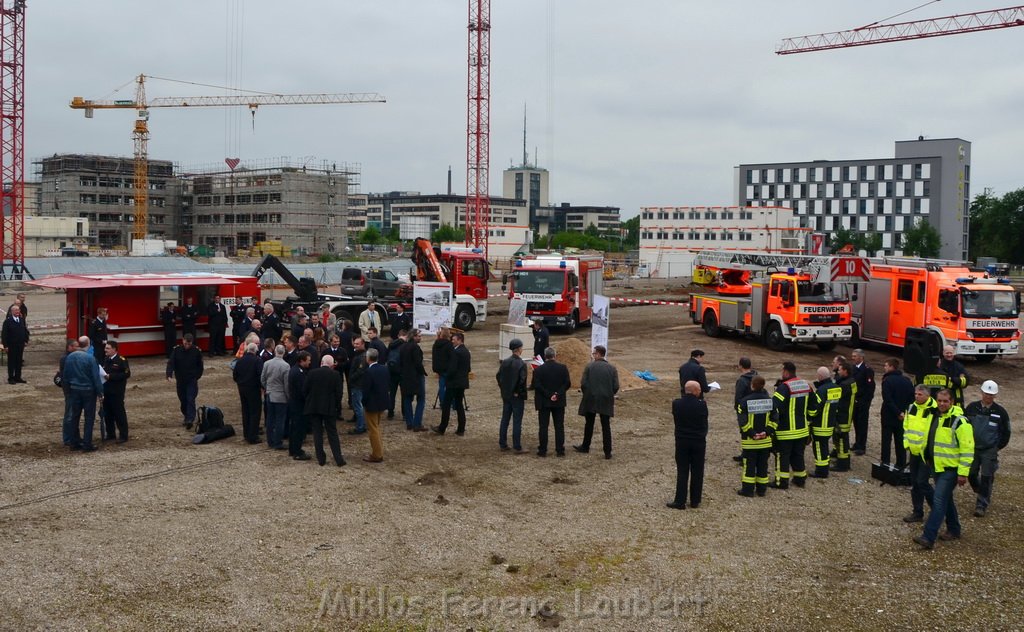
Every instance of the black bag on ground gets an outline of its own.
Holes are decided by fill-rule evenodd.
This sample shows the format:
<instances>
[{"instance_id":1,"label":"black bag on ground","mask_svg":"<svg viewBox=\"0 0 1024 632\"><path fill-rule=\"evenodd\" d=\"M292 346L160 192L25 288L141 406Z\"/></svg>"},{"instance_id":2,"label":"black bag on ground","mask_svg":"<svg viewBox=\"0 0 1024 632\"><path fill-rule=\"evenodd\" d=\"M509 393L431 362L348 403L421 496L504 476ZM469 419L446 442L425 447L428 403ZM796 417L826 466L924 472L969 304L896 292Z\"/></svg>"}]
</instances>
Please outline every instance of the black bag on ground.
<instances>
[{"instance_id":1,"label":"black bag on ground","mask_svg":"<svg viewBox=\"0 0 1024 632\"><path fill-rule=\"evenodd\" d=\"M235 435L235 431L232 425L223 425L219 428L195 435L192 440L193 444L207 444L219 440L231 437Z\"/></svg>"},{"instance_id":2,"label":"black bag on ground","mask_svg":"<svg viewBox=\"0 0 1024 632\"><path fill-rule=\"evenodd\" d=\"M201 434L220 429L225 427L223 412L219 408L211 406L201 406L198 411L198 423L196 429L196 434Z\"/></svg>"},{"instance_id":3,"label":"black bag on ground","mask_svg":"<svg viewBox=\"0 0 1024 632\"><path fill-rule=\"evenodd\" d=\"M873 463L871 467L871 474L873 478L881 481L883 485L888 484L894 486L911 486L911 477L909 471L901 470L897 469L893 466L886 464Z\"/></svg>"}]
</instances>

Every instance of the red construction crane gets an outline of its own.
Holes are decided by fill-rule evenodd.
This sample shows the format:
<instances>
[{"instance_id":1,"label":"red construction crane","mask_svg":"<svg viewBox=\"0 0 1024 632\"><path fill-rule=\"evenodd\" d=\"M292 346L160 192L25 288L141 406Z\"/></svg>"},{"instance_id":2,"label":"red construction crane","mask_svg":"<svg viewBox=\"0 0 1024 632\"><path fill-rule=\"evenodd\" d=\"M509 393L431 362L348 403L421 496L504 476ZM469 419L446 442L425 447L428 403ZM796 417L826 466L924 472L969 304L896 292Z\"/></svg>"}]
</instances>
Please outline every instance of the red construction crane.
<instances>
[{"instance_id":1,"label":"red construction crane","mask_svg":"<svg viewBox=\"0 0 1024 632\"><path fill-rule=\"evenodd\" d=\"M489 178L490 18L490 0L469 0L468 49L467 149L466 245L482 248L487 257L490 212Z\"/></svg>"},{"instance_id":2,"label":"red construction crane","mask_svg":"<svg viewBox=\"0 0 1024 632\"><path fill-rule=\"evenodd\" d=\"M31 276L25 267L24 254L24 51L25 27L25 0L0 0L0 216L0 243L2 247L2 267L0 271L0 279L21 279L26 275Z\"/></svg>"},{"instance_id":3,"label":"red construction crane","mask_svg":"<svg viewBox=\"0 0 1024 632\"><path fill-rule=\"evenodd\" d=\"M784 39L775 53L782 55L808 52L958 34L1020 26L1024 26L1024 5L1002 9L890 24L871 24L857 29Z\"/></svg>"}]
</instances>

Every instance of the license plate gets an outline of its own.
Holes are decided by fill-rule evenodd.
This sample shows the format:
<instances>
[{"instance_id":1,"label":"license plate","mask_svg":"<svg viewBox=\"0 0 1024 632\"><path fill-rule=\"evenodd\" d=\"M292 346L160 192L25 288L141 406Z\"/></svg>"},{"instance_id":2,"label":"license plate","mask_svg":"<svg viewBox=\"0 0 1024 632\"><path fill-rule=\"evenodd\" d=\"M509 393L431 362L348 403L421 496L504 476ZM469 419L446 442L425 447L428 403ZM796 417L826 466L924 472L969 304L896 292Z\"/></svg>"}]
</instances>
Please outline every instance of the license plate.
<instances>
[{"instance_id":1,"label":"license plate","mask_svg":"<svg viewBox=\"0 0 1024 632\"><path fill-rule=\"evenodd\" d=\"M986 346L986 351L992 353L997 353L999 350L999 345L998 345L991 344Z\"/></svg>"},{"instance_id":2,"label":"license plate","mask_svg":"<svg viewBox=\"0 0 1024 632\"><path fill-rule=\"evenodd\" d=\"M816 336L823 337L834 337L834 332L830 329L820 329L816 331Z\"/></svg>"}]
</instances>

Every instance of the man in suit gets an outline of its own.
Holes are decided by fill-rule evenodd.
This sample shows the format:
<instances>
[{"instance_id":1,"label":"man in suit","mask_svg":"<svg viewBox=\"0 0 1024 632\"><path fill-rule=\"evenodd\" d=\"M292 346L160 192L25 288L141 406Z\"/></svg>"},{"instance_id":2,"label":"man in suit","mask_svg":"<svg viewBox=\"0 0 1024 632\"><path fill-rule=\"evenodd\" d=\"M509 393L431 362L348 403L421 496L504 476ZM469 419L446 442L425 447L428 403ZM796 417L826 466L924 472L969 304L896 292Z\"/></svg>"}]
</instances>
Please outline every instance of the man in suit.
<instances>
[{"instance_id":1,"label":"man in suit","mask_svg":"<svg viewBox=\"0 0 1024 632\"><path fill-rule=\"evenodd\" d=\"M310 456L301 448L307 432L308 425L304 411L305 403L304 383L311 366L311 359L308 353L296 353L296 360L289 370L288 379L288 417L286 425L288 426L288 443L289 455L295 460L310 460Z\"/></svg>"},{"instance_id":2,"label":"man in suit","mask_svg":"<svg viewBox=\"0 0 1024 632\"><path fill-rule=\"evenodd\" d=\"M209 351L211 355L217 356L221 356L225 354L225 339L228 317L226 308L221 301L220 295L214 297L207 309L208 323L210 335L210 344Z\"/></svg>"},{"instance_id":3,"label":"man in suit","mask_svg":"<svg viewBox=\"0 0 1024 632\"><path fill-rule=\"evenodd\" d=\"M900 369L900 359L890 358L884 362L884 374L882 380L882 390L881 429L882 433L881 464L890 465L890 447L895 446L895 465L898 470L903 470L907 465L907 454L904 444L903 430L905 413L915 398L914 384Z\"/></svg>"},{"instance_id":4,"label":"man in suit","mask_svg":"<svg viewBox=\"0 0 1024 632\"><path fill-rule=\"evenodd\" d=\"M106 427L106 439L114 439L117 434L117 443L125 443L128 439L128 423L125 406L126 381L131 377L131 371L127 359L119 354L117 341L107 340L105 347L105 358L103 366L107 376L104 386L103 402L104 420Z\"/></svg>"},{"instance_id":5,"label":"man in suit","mask_svg":"<svg viewBox=\"0 0 1024 632\"><path fill-rule=\"evenodd\" d=\"M596 416L600 416L602 430L603 448L606 459L612 459L612 441L610 427L610 418L614 416L614 398L619 389L617 370L605 358L607 349L599 344L592 351L593 360L584 370L581 385L583 397L577 412L586 419L583 442L573 448L578 452L588 454L593 433Z\"/></svg>"},{"instance_id":6,"label":"man in suit","mask_svg":"<svg viewBox=\"0 0 1024 632\"><path fill-rule=\"evenodd\" d=\"M400 384L400 363L401 359L400 352L401 347L408 341L408 330L400 330L387 347L387 354L381 362L388 368L391 381L389 388L389 405L387 411L387 420L394 419L394 413L396 401L396 397ZM402 412L404 416L404 410Z\"/></svg>"},{"instance_id":7,"label":"man in suit","mask_svg":"<svg viewBox=\"0 0 1024 632\"><path fill-rule=\"evenodd\" d=\"M496 377L503 403L499 432L499 446L501 450L506 451L510 449L507 442L509 422L512 421L512 430L513 448L516 453L523 453L521 439L522 421L527 393L526 366L521 357L523 349L523 342L517 338L513 338L509 344L510 355L500 362Z\"/></svg>"},{"instance_id":8,"label":"man in suit","mask_svg":"<svg viewBox=\"0 0 1024 632\"><path fill-rule=\"evenodd\" d=\"M674 500L665 505L670 508L682 510L686 508L688 485L691 508L697 508L701 502L702 494L708 425L708 411L706 402L701 398L701 386L696 380L690 380L683 385L684 396L673 401L672 408L675 431L675 458L677 470L676 490Z\"/></svg>"},{"instance_id":9,"label":"man in suit","mask_svg":"<svg viewBox=\"0 0 1024 632\"><path fill-rule=\"evenodd\" d=\"M379 463L383 461L383 451L380 425L382 413L388 409L390 398L389 394L391 378L387 367L378 362L379 355L376 349L367 349L366 356L368 366L363 379L362 397L371 449L370 455L362 459L370 463Z\"/></svg>"},{"instance_id":10,"label":"man in suit","mask_svg":"<svg viewBox=\"0 0 1024 632\"><path fill-rule=\"evenodd\" d=\"M465 434L466 416L464 406L465 390L469 389L469 375L471 371L471 355L464 343L464 333L456 332L451 335L452 348L446 380L446 393L442 405L442 416L440 425L431 428L435 433L443 435L448 427L451 410L453 406L457 414L457 424L456 435L461 436Z\"/></svg>"},{"instance_id":11,"label":"man in suit","mask_svg":"<svg viewBox=\"0 0 1024 632\"><path fill-rule=\"evenodd\" d=\"M369 300L367 303L367 308L359 315L357 324L361 335L366 342L369 342L368 331L371 327L379 332L382 324L380 315L377 311L375 301Z\"/></svg>"},{"instance_id":12,"label":"man in suit","mask_svg":"<svg viewBox=\"0 0 1024 632\"><path fill-rule=\"evenodd\" d=\"M177 313L174 302L168 302L161 310L159 315L163 330L165 346L165 353L169 358L176 344L177 337L176 328Z\"/></svg>"},{"instance_id":13,"label":"man in suit","mask_svg":"<svg viewBox=\"0 0 1024 632\"><path fill-rule=\"evenodd\" d=\"M261 398L261 375L262 363L257 355L259 348L256 343L249 343L233 369L233 378L237 386L240 399L244 439L250 444L259 444L259 423L262 411Z\"/></svg>"},{"instance_id":14,"label":"man in suit","mask_svg":"<svg viewBox=\"0 0 1024 632\"><path fill-rule=\"evenodd\" d=\"M396 311L391 320L389 333L393 341L398 338L401 331L410 331L413 327L412 315L406 311L404 305L400 302L396 304Z\"/></svg>"},{"instance_id":15,"label":"man in suit","mask_svg":"<svg viewBox=\"0 0 1024 632\"><path fill-rule=\"evenodd\" d=\"M535 408L538 412L539 431L538 436L539 441L537 455L542 458L547 456L549 421L553 420L555 435L555 444L556 456L565 457L564 436L564 416L566 404L566 394L571 385L571 379L567 366L556 361L556 349L549 347L543 351L544 364L534 369L531 387L534 391Z\"/></svg>"},{"instance_id":16,"label":"man in suit","mask_svg":"<svg viewBox=\"0 0 1024 632\"><path fill-rule=\"evenodd\" d=\"M284 345L273 345L273 340L267 339L264 352L271 350L271 358L262 362L261 377L261 385L266 395L264 403L265 411L265 421L268 447L280 450L285 449L283 441L287 418L288 394L288 376L291 368L283 358L285 351Z\"/></svg>"},{"instance_id":17,"label":"man in suit","mask_svg":"<svg viewBox=\"0 0 1024 632\"><path fill-rule=\"evenodd\" d=\"M427 430L422 426L422 421L426 398L425 389L425 382L426 374L422 349L420 345L422 335L418 329L413 329L409 334L409 340L399 349L400 365L400 373L399 378L402 397L402 409L408 431L421 432ZM414 396L417 402L414 410L412 402Z\"/></svg>"},{"instance_id":18,"label":"man in suit","mask_svg":"<svg viewBox=\"0 0 1024 632\"><path fill-rule=\"evenodd\" d=\"M534 338L533 353L533 358L542 357L545 351L549 346L549 330L544 324L543 317L536 317L531 320L532 333Z\"/></svg>"},{"instance_id":19,"label":"man in suit","mask_svg":"<svg viewBox=\"0 0 1024 632\"><path fill-rule=\"evenodd\" d=\"M8 354L8 384L27 383L22 377L22 369L24 361L24 350L30 340L30 334L19 304L14 304L11 308L0 332L0 341Z\"/></svg>"},{"instance_id":20,"label":"man in suit","mask_svg":"<svg viewBox=\"0 0 1024 632\"><path fill-rule=\"evenodd\" d=\"M168 360L166 375L168 381L175 380L177 393L183 418L182 424L187 428L191 427L196 417L196 400L198 393L198 380L202 377L204 370L202 355L200 350L194 346L194 338L190 335L184 335L180 345L176 346Z\"/></svg>"},{"instance_id":21,"label":"man in suit","mask_svg":"<svg viewBox=\"0 0 1024 632\"><path fill-rule=\"evenodd\" d=\"M339 468L347 463L342 454L336 424L342 397L342 379L334 369L334 358L326 354L321 361L321 366L310 371L306 377L303 387L305 398L304 412L313 429L315 453L320 466L326 465L326 457L323 444L323 436L326 432L334 461Z\"/></svg>"},{"instance_id":22,"label":"man in suit","mask_svg":"<svg viewBox=\"0 0 1024 632\"><path fill-rule=\"evenodd\" d=\"M262 336L265 338L271 338L276 342L280 342L282 335L281 322L273 305L267 302L263 307L263 314L261 318L262 322Z\"/></svg>"},{"instance_id":23,"label":"man in suit","mask_svg":"<svg viewBox=\"0 0 1024 632\"><path fill-rule=\"evenodd\" d=\"M196 324L198 319L199 313L198 307L194 303L194 298L190 296L185 299L185 305L181 306L180 317L182 324L182 328L183 334L192 334L194 339L197 337L197 328Z\"/></svg>"},{"instance_id":24,"label":"man in suit","mask_svg":"<svg viewBox=\"0 0 1024 632\"><path fill-rule=\"evenodd\" d=\"M854 408L854 417L853 421L854 439L852 450L855 455L865 455L871 403L875 392L875 374L873 368L866 363L862 349L855 349L851 356L854 364L853 373L857 386Z\"/></svg>"},{"instance_id":25,"label":"man in suit","mask_svg":"<svg viewBox=\"0 0 1024 632\"><path fill-rule=\"evenodd\" d=\"M103 349L108 336L108 309L102 307L97 309L97 318L93 320L88 329L88 336L90 340L90 347L98 363L102 365L103 359Z\"/></svg>"},{"instance_id":26,"label":"man in suit","mask_svg":"<svg viewBox=\"0 0 1024 632\"><path fill-rule=\"evenodd\" d=\"M351 435L362 434L366 432L366 421L362 401L362 385L367 366L365 342L362 338L358 337L353 339L354 346L353 355L350 361L348 378L349 388L350 404L353 410L353 417L350 422L356 422L356 427L349 431Z\"/></svg>"},{"instance_id":27,"label":"man in suit","mask_svg":"<svg viewBox=\"0 0 1024 632\"><path fill-rule=\"evenodd\" d=\"M705 353L699 349L695 349L691 351L690 358L687 362L682 364L679 369L680 392L685 396L685 384L690 381L696 381L700 387L702 394L710 391L707 381L705 369L702 364Z\"/></svg>"}]
</instances>

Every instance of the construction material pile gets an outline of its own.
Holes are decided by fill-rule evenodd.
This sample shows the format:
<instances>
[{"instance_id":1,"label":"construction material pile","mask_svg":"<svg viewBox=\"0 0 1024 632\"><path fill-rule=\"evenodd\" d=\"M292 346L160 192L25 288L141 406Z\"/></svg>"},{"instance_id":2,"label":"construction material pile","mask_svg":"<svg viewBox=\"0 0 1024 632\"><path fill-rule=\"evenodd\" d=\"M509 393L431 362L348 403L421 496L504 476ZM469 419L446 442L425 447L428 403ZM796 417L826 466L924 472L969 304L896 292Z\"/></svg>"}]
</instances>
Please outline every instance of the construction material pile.
<instances>
[{"instance_id":1,"label":"construction material pile","mask_svg":"<svg viewBox=\"0 0 1024 632\"><path fill-rule=\"evenodd\" d=\"M580 339L570 338L553 345L557 352L557 361L566 365L569 370L574 388L578 388L582 381L583 370L592 360L590 347ZM647 382L632 375L632 370L616 365L620 384L620 391L626 391L647 387Z\"/></svg>"}]
</instances>

